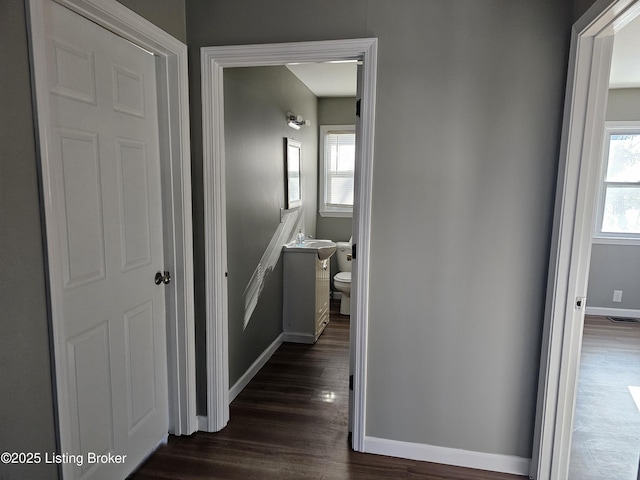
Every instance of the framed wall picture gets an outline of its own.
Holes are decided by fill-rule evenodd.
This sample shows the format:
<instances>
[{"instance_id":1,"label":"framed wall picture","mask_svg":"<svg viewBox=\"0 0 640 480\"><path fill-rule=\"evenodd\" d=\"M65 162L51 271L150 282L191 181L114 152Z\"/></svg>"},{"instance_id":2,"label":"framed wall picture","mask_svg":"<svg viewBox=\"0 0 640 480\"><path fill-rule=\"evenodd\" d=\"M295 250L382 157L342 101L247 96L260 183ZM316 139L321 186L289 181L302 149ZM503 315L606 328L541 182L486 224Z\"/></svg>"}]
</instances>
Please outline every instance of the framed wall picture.
<instances>
[{"instance_id":1,"label":"framed wall picture","mask_svg":"<svg viewBox=\"0 0 640 480\"><path fill-rule=\"evenodd\" d=\"M289 209L298 207L302 205L301 184L301 142L290 138L284 138L285 156L285 186L286 208Z\"/></svg>"}]
</instances>

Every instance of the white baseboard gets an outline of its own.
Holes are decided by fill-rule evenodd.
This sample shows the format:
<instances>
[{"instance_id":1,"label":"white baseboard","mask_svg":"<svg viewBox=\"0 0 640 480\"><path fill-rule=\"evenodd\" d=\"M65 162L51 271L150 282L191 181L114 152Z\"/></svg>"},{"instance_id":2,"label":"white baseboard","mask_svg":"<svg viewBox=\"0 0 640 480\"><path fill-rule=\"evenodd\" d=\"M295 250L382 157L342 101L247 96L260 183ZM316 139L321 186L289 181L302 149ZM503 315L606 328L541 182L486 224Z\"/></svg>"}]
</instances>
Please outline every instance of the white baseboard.
<instances>
[{"instance_id":1,"label":"white baseboard","mask_svg":"<svg viewBox=\"0 0 640 480\"><path fill-rule=\"evenodd\" d=\"M364 443L364 452L402 458L457 466L497 472L528 476L530 467L531 459L521 457L486 453L421 444L384 439L366 436Z\"/></svg>"},{"instance_id":2,"label":"white baseboard","mask_svg":"<svg viewBox=\"0 0 640 480\"><path fill-rule=\"evenodd\" d=\"M283 340L286 342L313 344L315 343L316 339L313 334L303 333L288 332L284 334Z\"/></svg>"},{"instance_id":3,"label":"white baseboard","mask_svg":"<svg viewBox=\"0 0 640 480\"><path fill-rule=\"evenodd\" d=\"M271 357L283 342L284 334L281 333L262 353L242 376L229 390L229 403L231 403L266 363Z\"/></svg>"},{"instance_id":4,"label":"white baseboard","mask_svg":"<svg viewBox=\"0 0 640 480\"><path fill-rule=\"evenodd\" d=\"M197 417L198 427L198 431L205 432L209 431L208 430L208 417L206 416L198 415Z\"/></svg>"},{"instance_id":5,"label":"white baseboard","mask_svg":"<svg viewBox=\"0 0 640 480\"><path fill-rule=\"evenodd\" d=\"M589 315L606 316L625 317L636 318L640 318L640 310L630 309L623 309L603 307L591 307L587 306L585 309L585 314Z\"/></svg>"}]
</instances>

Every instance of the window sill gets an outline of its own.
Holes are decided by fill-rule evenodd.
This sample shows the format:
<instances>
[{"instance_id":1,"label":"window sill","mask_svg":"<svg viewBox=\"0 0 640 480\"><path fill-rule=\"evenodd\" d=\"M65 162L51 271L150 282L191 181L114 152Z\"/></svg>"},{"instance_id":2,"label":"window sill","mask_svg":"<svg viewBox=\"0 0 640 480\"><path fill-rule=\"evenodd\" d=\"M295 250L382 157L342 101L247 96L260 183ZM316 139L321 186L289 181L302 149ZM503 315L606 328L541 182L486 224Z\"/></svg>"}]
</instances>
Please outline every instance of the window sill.
<instances>
[{"instance_id":1,"label":"window sill","mask_svg":"<svg viewBox=\"0 0 640 480\"><path fill-rule=\"evenodd\" d=\"M323 210L319 211L320 216L325 217L347 218L352 218L353 216L353 212L351 211L336 211Z\"/></svg>"},{"instance_id":2,"label":"window sill","mask_svg":"<svg viewBox=\"0 0 640 480\"><path fill-rule=\"evenodd\" d=\"M624 237L592 237L592 244L597 244L620 245L631 245L640 246L640 237L636 238Z\"/></svg>"}]
</instances>

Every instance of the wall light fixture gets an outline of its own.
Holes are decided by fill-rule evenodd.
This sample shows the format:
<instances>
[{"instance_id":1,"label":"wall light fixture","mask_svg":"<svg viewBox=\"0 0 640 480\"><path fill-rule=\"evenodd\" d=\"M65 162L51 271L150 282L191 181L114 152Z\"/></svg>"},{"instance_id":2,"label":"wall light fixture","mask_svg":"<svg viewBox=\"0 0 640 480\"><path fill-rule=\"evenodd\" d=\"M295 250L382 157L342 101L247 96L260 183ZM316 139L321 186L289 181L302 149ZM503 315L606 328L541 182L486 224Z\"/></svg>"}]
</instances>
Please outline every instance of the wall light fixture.
<instances>
[{"instance_id":1,"label":"wall light fixture","mask_svg":"<svg viewBox=\"0 0 640 480\"><path fill-rule=\"evenodd\" d=\"M310 126L311 122L303 119L302 115L298 115L288 112L287 117L288 126L297 130L299 130L301 126Z\"/></svg>"}]
</instances>

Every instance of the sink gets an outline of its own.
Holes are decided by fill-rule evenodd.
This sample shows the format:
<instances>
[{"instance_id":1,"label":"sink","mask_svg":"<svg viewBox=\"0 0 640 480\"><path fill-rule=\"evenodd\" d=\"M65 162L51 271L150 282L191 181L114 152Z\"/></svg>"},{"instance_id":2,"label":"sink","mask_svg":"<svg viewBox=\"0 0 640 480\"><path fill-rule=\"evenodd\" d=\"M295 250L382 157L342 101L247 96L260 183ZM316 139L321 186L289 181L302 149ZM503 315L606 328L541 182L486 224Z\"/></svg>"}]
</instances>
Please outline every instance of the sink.
<instances>
[{"instance_id":1,"label":"sink","mask_svg":"<svg viewBox=\"0 0 640 480\"><path fill-rule=\"evenodd\" d=\"M326 260L334 254L337 248L337 244L331 240L315 239L306 239L303 245L298 245L294 242L286 245L287 251L311 252L316 251L319 260Z\"/></svg>"},{"instance_id":2,"label":"sink","mask_svg":"<svg viewBox=\"0 0 640 480\"><path fill-rule=\"evenodd\" d=\"M330 257L334 254L337 249L337 244L330 240L319 240L315 239L313 240L305 240L305 244L303 248L307 248L316 249L319 260L324 260Z\"/></svg>"}]
</instances>

